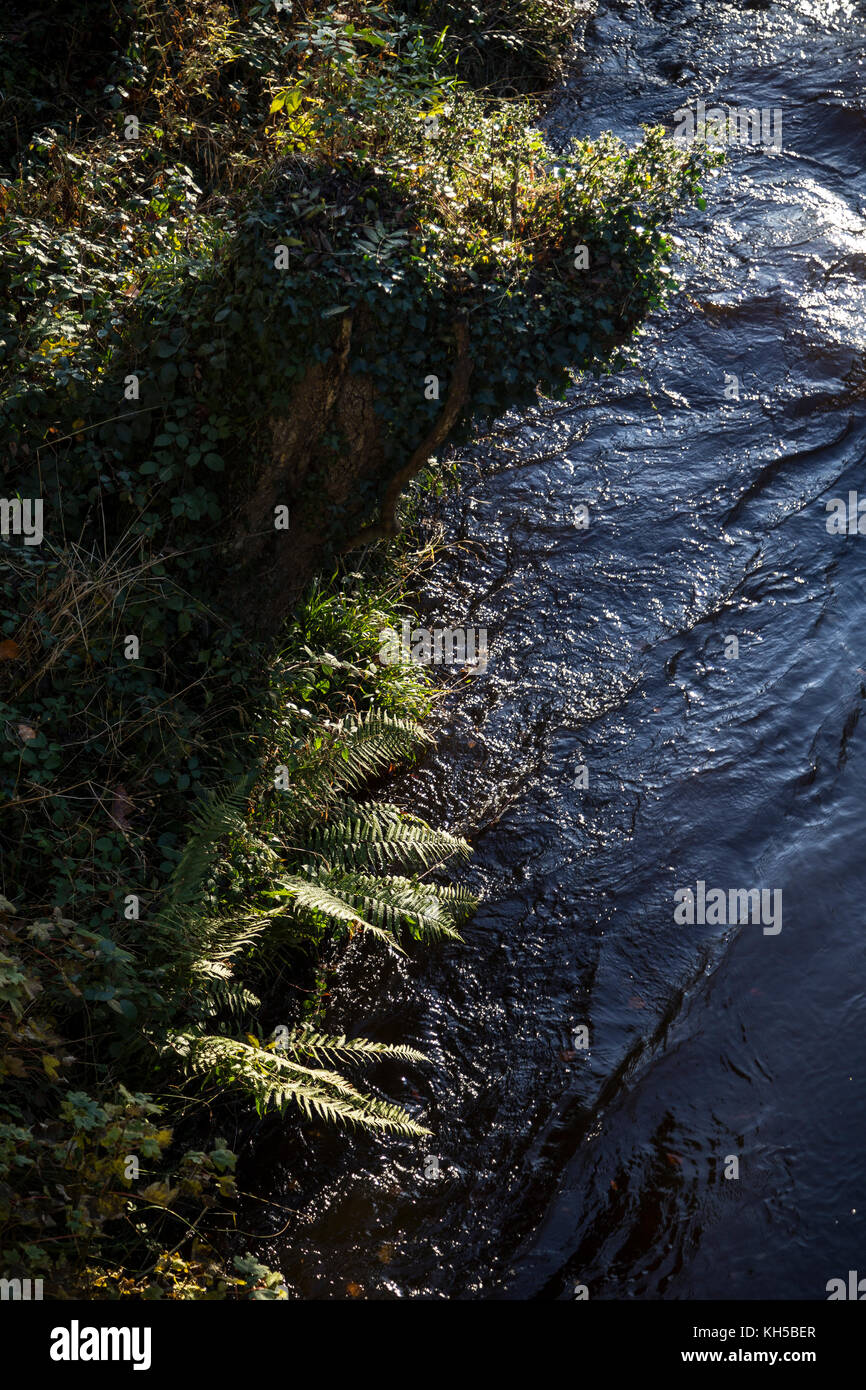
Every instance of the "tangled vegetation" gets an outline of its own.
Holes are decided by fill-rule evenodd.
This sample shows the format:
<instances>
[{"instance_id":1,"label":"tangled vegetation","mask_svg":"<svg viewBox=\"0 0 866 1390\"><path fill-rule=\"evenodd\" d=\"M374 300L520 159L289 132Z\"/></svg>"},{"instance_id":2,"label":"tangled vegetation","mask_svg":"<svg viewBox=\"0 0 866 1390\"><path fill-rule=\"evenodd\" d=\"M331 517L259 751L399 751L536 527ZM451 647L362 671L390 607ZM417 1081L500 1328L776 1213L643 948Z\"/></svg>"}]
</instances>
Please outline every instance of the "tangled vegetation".
<instances>
[{"instance_id":1,"label":"tangled vegetation","mask_svg":"<svg viewBox=\"0 0 866 1390\"><path fill-rule=\"evenodd\" d=\"M473 899L439 870L470 852L466 842L363 795L366 785L422 749L432 689L421 671L378 663L379 633L401 615L399 558L348 569L341 553L395 534L397 498L432 453L506 407L567 389L573 370L608 366L670 287L668 223L679 204L700 195L701 154L674 149L657 129L632 151L609 135L553 155L536 127L532 93L553 81L584 5L555 0L319 5L268 0L85 0L65 6L17 4L2 47L0 373L5 501L42 500L45 532L36 545L7 525L0 582L1 1000L0 1250L5 1274L43 1277L54 1296L279 1297L279 1276L244 1258L228 1274L213 1243L235 1200L234 1157L223 1140L194 1142L234 1106L285 1109L408 1137L426 1132L417 1113L348 1078L345 1069L387 1057L422 1066L412 1049L326 1033L321 956L364 931L392 950L457 935ZM279 986L290 978L305 1001L287 1018ZM291 530L275 531L275 499L291 516Z\"/></svg>"}]
</instances>

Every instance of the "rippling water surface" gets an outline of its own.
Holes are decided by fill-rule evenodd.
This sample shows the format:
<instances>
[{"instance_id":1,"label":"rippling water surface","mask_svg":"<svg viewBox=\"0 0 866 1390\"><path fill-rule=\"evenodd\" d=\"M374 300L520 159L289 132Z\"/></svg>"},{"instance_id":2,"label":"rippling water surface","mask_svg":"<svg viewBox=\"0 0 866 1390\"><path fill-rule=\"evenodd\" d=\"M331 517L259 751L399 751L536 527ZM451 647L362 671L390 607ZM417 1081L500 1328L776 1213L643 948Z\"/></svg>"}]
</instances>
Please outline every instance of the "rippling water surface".
<instances>
[{"instance_id":1,"label":"rippling water surface","mask_svg":"<svg viewBox=\"0 0 866 1390\"><path fill-rule=\"evenodd\" d=\"M801 0L763 7L665 2L600 5L585 57L550 121L553 138L610 129L630 140L689 102L783 109L783 151L734 146L706 204L682 223L681 294L642 336L639 371L575 388L567 404L512 418L465 463L462 488L444 511L450 546L427 589L428 621L487 626L492 653L488 672L443 705L436 753L398 789L404 802L436 822L466 830L477 850L469 878L485 897L462 946L383 966L381 951L356 950L331 1022L421 1046L433 1064L387 1086L435 1131L429 1145L314 1142L297 1197L298 1152L275 1164L271 1194L291 1209L266 1247L298 1297L571 1299L580 1283L596 1298L825 1298L826 1280L866 1266L866 1068L866 748L860 718L866 687L866 537L828 535L826 501L866 487L866 6ZM701 880L709 886L782 889L784 926L776 936L755 925L676 925L673 892ZM725 398L726 373L740 379L740 400ZM590 1028L588 1052L573 1045L578 1024ZM590 507L589 530L574 526L577 506ZM725 1178L726 1156L739 1157L739 1179Z\"/></svg>"}]
</instances>

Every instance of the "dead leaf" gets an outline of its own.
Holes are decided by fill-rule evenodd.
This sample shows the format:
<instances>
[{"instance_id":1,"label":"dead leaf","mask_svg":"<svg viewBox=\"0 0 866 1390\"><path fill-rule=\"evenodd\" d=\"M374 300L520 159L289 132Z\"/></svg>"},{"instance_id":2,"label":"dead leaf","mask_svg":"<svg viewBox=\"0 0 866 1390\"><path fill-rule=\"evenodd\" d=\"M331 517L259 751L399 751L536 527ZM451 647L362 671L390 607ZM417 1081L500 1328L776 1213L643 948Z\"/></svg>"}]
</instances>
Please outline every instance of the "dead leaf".
<instances>
[{"instance_id":1,"label":"dead leaf","mask_svg":"<svg viewBox=\"0 0 866 1390\"><path fill-rule=\"evenodd\" d=\"M152 1183L140 1193L140 1197L156 1205L168 1207L178 1194L179 1188L171 1188L167 1183Z\"/></svg>"},{"instance_id":2,"label":"dead leaf","mask_svg":"<svg viewBox=\"0 0 866 1390\"><path fill-rule=\"evenodd\" d=\"M0 1072L9 1075L23 1077L27 1075L27 1070L26 1066L21 1058L10 1054L0 1058Z\"/></svg>"},{"instance_id":3,"label":"dead leaf","mask_svg":"<svg viewBox=\"0 0 866 1390\"><path fill-rule=\"evenodd\" d=\"M22 741L29 741L37 737L37 730L31 725L24 723L17 724L17 732Z\"/></svg>"},{"instance_id":4,"label":"dead leaf","mask_svg":"<svg viewBox=\"0 0 866 1390\"><path fill-rule=\"evenodd\" d=\"M351 1282L347 1284L346 1289L349 1296L355 1298L360 1297L363 1293L362 1287L356 1283Z\"/></svg>"},{"instance_id":5,"label":"dead leaf","mask_svg":"<svg viewBox=\"0 0 866 1390\"><path fill-rule=\"evenodd\" d=\"M120 829L127 830L132 829L126 816L134 809L134 805L123 785L119 784L114 792L114 798L112 803L111 818Z\"/></svg>"},{"instance_id":6,"label":"dead leaf","mask_svg":"<svg viewBox=\"0 0 866 1390\"><path fill-rule=\"evenodd\" d=\"M20 648L18 644L15 640L10 638L0 641L0 660L17 660L20 656Z\"/></svg>"}]
</instances>

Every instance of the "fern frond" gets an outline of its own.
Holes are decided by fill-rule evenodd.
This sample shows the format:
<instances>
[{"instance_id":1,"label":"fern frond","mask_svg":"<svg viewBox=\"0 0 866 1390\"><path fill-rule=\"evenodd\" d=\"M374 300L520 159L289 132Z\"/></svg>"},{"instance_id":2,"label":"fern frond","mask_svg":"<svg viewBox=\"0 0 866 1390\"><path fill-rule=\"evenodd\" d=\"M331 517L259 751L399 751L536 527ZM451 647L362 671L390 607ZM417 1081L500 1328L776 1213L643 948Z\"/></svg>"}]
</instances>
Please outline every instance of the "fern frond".
<instances>
[{"instance_id":1,"label":"fern frond","mask_svg":"<svg viewBox=\"0 0 866 1390\"><path fill-rule=\"evenodd\" d=\"M227 788L206 795L193 808L191 814L193 829L169 881L165 897L166 909L175 908L192 900L204 878L213 865L219 841L232 832L246 834L246 826L241 814L249 798L257 774L254 770L243 775Z\"/></svg>"},{"instance_id":2,"label":"fern frond","mask_svg":"<svg viewBox=\"0 0 866 1390\"><path fill-rule=\"evenodd\" d=\"M190 1072L210 1078L222 1085L238 1085L250 1095L260 1113L271 1106L281 1111L292 1101L310 1118L406 1135L423 1136L430 1133L401 1107L361 1092L343 1077L331 1071L306 1067L280 1053L263 1049L238 1040L212 1035L200 1036L188 1031L169 1040L174 1051L184 1059Z\"/></svg>"},{"instance_id":3,"label":"fern frond","mask_svg":"<svg viewBox=\"0 0 866 1390\"><path fill-rule=\"evenodd\" d=\"M358 715L347 716L327 740L318 740L316 748L308 748L293 773L292 784L298 803L293 816L315 814L323 805L327 805L348 791L356 790L375 776L411 758L419 745L429 745L432 741L429 734L416 722L374 710Z\"/></svg>"},{"instance_id":4,"label":"fern frond","mask_svg":"<svg viewBox=\"0 0 866 1390\"><path fill-rule=\"evenodd\" d=\"M367 774L381 770L386 763L410 756L418 745L432 745L432 736L416 721L373 709L358 715L349 716L343 723L342 736L354 752L356 761L363 761L370 770Z\"/></svg>"},{"instance_id":5,"label":"fern frond","mask_svg":"<svg viewBox=\"0 0 866 1390\"><path fill-rule=\"evenodd\" d=\"M390 946L400 951L401 949L392 932L379 924L365 919L354 900L341 894L330 882L294 875L287 875L276 881L275 888L268 896L284 895L297 903L299 907L309 912L318 913L331 922L342 922L356 925L387 941Z\"/></svg>"},{"instance_id":6,"label":"fern frond","mask_svg":"<svg viewBox=\"0 0 866 1390\"><path fill-rule=\"evenodd\" d=\"M221 842L235 836L250 839L244 815L256 773L240 778L232 787L202 801L193 814L194 828L170 881L163 908L153 921L172 962L168 974L183 1012L184 1027L163 1037L163 1047L180 1059L186 1071L224 1086L236 1086L253 1099L259 1112L295 1104L307 1117L405 1135L429 1134L404 1108L361 1090L340 1073L342 1067L388 1058L407 1064L427 1060L412 1047L323 1034L307 1024L294 1029L285 1044L262 1046L225 1035L229 1026L212 1020L229 1013L239 1020L260 1008L260 1001L235 975L232 962L282 918L295 937L321 937L324 924L356 926L401 951L398 935L461 940L458 928L478 903L465 888L424 881L418 877L451 858L466 859L472 851L466 841L384 802L361 805L352 797L365 783L409 757L431 738L416 722L374 710L341 721L291 753L292 795L279 811L284 860L262 841L271 881L262 898L274 906L221 913L201 908L201 885L216 864ZM260 950L254 964L261 972Z\"/></svg>"},{"instance_id":7,"label":"fern frond","mask_svg":"<svg viewBox=\"0 0 866 1390\"><path fill-rule=\"evenodd\" d=\"M205 967L192 974L192 984L197 996L201 1012L209 1017L226 1010L237 1016L241 1016L249 1011L260 1008L261 1000L252 992L234 980L222 976L217 966L210 970Z\"/></svg>"},{"instance_id":8,"label":"fern frond","mask_svg":"<svg viewBox=\"0 0 866 1390\"><path fill-rule=\"evenodd\" d=\"M407 1045L376 1042L362 1037L349 1039L344 1036L328 1036L320 1033L308 1025L304 1025L290 1034L285 1047L296 1056L309 1056L315 1060L361 1062L373 1057L384 1057L405 1062L424 1062L429 1059L421 1052Z\"/></svg>"},{"instance_id":9,"label":"fern frond","mask_svg":"<svg viewBox=\"0 0 866 1390\"><path fill-rule=\"evenodd\" d=\"M458 884L443 884L423 883L422 888L434 890L439 901L449 904L454 904L453 912L464 921L477 910L479 903L478 897L462 885Z\"/></svg>"},{"instance_id":10,"label":"fern frond","mask_svg":"<svg viewBox=\"0 0 866 1390\"><path fill-rule=\"evenodd\" d=\"M387 933L392 939L405 926L420 938L461 940L458 927L474 908L476 901L465 889L456 894L453 888L392 875L329 873L314 866L303 866L302 871L313 885L333 902L342 903L345 913L355 913L362 925Z\"/></svg>"},{"instance_id":11,"label":"fern frond","mask_svg":"<svg viewBox=\"0 0 866 1390\"><path fill-rule=\"evenodd\" d=\"M454 857L464 860L471 855L471 847L466 841L444 831L433 829L422 820L388 804L370 803L362 805L348 800L329 812L328 821L311 831L306 847L318 855L332 868L359 869L401 867L407 870L425 870Z\"/></svg>"},{"instance_id":12,"label":"fern frond","mask_svg":"<svg viewBox=\"0 0 866 1390\"><path fill-rule=\"evenodd\" d=\"M279 908L219 916L196 912L191 906L183 907L166 908L159 919L162 928L170 927L172 950L171 973L174 978L182 978L188 973L195 977L214 973L217 967L227 966L244 948L263 934L272 924L273 918L282 915L284 909Z\"/></svg>"}]
</instances>

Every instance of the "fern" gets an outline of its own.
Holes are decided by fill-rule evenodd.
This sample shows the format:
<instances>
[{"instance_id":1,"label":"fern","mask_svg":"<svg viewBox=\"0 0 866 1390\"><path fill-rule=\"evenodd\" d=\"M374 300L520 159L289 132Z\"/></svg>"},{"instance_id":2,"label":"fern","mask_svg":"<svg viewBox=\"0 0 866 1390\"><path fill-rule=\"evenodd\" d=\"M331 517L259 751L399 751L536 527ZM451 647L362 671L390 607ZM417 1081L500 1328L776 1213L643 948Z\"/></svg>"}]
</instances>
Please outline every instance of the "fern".
<instances>
[{"instance_id":1,"label":"fern","mask_svg":"<svg viewBox=\"0 0 866 1390\"><path fill-rule=\"evenodd\" d=\"M426 1055L407 1045L375 1042L362 1037L348 1039L344 1036L330 1037L320 1033L309 1025L301 1025L290 1037L286 1047L294 1048L299 1055L306 1055L314 1059L362 1061L372 1057L383 1056L405 1062L422 1062L427 1060Z\"/></svg>"},{"instance_id":2,"label":"fern","mask_svg":"<svg viewBox=\"0 0 866 1390\"><path fill-rule=\"evenodd\" d=\"M428 869L450 858L468 859L472 849L466 841L444 831L433 829L423 821L392 806L376 803L361 805L347 801L330 812L327 823L314 829L308 838L307 848L331 867L349 869L381 869L394 866L419 870Z\"/></svg>"},{"instance_id":3,"label":"fern","mask_svg":"<svg viewBox=\"0 0 866 1390\"><path fill-rule=\"evenodd\" d=\"M461 939L457 928L478 903L470 894L397 876L339 873L327 873L317 868L306 868L307 877L298 875L280 881L280 885L302 905L319 912L332 920L354 922L365 929L387 937L393 944L402 930L408 927L417 937Z\"/></svg>"},{"instance_id":4,"label":"fern","mask_svg":"<svg viewBox=\"0 0 866 1390\"><path fill-rule=\"evenodd\" d=\"M294 1101L308 1118L318 1117L322 1120L416 1137L430 1133L401 1107L362 1092L335 1071L304 1065L297 1057L313 1050L320 1056L330 1049L346 1060L358 1053L405 1058L407 1051L417 1060L423 1056L413 1050L340 1037L332 1039L316 1034L310 1037L300 1031L290 1036L285 1054L236 1039L190 1032L173 1035L167 1044L183 1058L190 1072L206 1076L220 1084L238 1086L253 1099L260 1114L272 1107L282 1112Z\"/></svg>"},{"instance_id":5,"label":"fern","mask_svg":"<svg viewBox=\"0 0 866 1390\"><path fill-rule=\"evenodd\" d=\"M401 950L391 930L363 918L355 902L336 891L332 891L330 883L305 878L299 875L291 875L278 880L270 896L287 897L308 913L317 913L332 923L346 923L358 926L385 940L396 949Z\"/></svg>"},{"instance_id":6,"label":"fern","mask_svg":"<svg viewBox=\"0 0 866 1390\"><path fill-rule=\"evenodd\" d=\"M471 851L467 842L393 806L380 803L358 804L350 794L403 759L430 737L411 720L375 711L347 718L303 747L292 763L292 800L280 809L279 824L291 843L281 860L269 844L256 837L257 863L266 865L270 883L260 897L271 905L228 914L204 910L198 905L203 883L217 868L223 843L233 837L248 843L253 835L243 816L252 792L254 773L240 779L222 793L202 801L193 813L194 831L175 870L153 928L170 952L168 973L185 1026L170 1033L166 1046L190 1074L242 1089L260 1110L296 1104L306 1116L408 1135L428 1133L403 1109L359 1090L335 1068L383 1057L418 1063L424 1055L409 1047L326 1035L306 1026L295 1029L283 1050L207 1031L219 1015L229 1015L241 1025L261 1007L258 997L233 975L239 959L277 925L288 926L293 939L320 938L329 927L358 927L401 951L400 936L460 940L458 929L477 903L465 889L423 881L418 877L452 858L465 861Z\"/></svg>"},{"instance_id":7,"label":"fern","mask_svg":"<svg viewBox=\"0 0 866 1390\"><path fill-rule=\"evenodd\" d=\"M251 991L228 977L228 972L215 965L210 968L204 963L192 980L195 988L201 1016L211 1017L221 1012L228 1012L237 1017L246 1017L250 1011L261 1008L261 1000Z\"/></svg>"},{"instance_id":8,"label":"fern","mask_svg":"<svg viewBox=\"0 0 866 1390\"><path fill-rule=\"evenodd\" d=\"M370 780L411 757L419 744L428 746L432 741L424 729L414 721L372 710L360 715L347 716L324 741L317 736L315 745L303 750L292 771L292 786L296 804L288 814L295 825L308 821L345 792L357 790Z\"/></svg>"},{"instance_id":9,"label":"fern","mask_svg":"<svg viewBox=\"0 0 866 1390\"><path fill-rule=\"evenodd\" d=\"M257 775L255 771L243 775L223 791L210 794L195 806L191 814L193 831L172 874L167 891L167 903L174 907L187 903L195 896L203 880L212 868L218 842L233 831L242 834L246 834L246 826L241 813L249 798Z\"/></svg>"}]
</instances>

